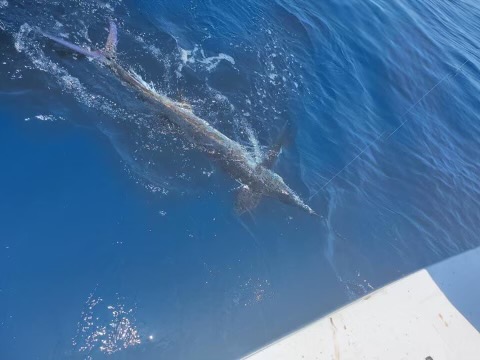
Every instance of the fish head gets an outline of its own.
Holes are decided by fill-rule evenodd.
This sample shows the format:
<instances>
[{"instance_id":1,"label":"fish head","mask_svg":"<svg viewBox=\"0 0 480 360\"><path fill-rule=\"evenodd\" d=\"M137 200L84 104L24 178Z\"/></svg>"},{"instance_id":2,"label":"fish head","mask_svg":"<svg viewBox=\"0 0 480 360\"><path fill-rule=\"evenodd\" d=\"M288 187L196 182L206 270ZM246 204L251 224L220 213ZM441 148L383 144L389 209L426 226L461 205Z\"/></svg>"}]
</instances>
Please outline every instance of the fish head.
<instances>
[{"instance_id":1,"label":"fish head","mask_svg":"<svg viewBox=\"0 0 480 360\"><path fill-rule=\"evenodd\" d=\"M315 211L302 200L284 181L281 176L271 171L268 181L267 188L265 192L268 195L275 198L284 203L301 209L312 215L317 215Z\"/></svg>"}]
</instances>

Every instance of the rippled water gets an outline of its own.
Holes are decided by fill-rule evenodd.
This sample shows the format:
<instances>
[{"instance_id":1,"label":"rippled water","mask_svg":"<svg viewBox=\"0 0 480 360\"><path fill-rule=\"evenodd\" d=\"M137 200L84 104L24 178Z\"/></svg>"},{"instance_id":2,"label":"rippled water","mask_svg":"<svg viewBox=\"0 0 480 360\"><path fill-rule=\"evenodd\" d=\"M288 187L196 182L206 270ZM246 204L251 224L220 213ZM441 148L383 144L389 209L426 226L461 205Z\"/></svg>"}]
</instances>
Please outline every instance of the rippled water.
<instances>
[{"instance_id":1,"label":"rippled water","mask_svg":"<svg viewBox=\"0 0 480 360\"><path fill-rule=\"evenodd\" d=\"M7 1L0 1L0 152L2 167L0 190L0 357L7 359L214 359L237 358L400 276L480 244L476 229L480 219L479 115L480 65L480 7L476 1L263 1L259 2L131 1ZM191 104L195 113L253 152L264 153L288 123L288 137L275 170L324 218L320 220L266 198L252 214L240 217L232 210L237 183L222 172L140 97L117 81L106 68L57 46L37 34L38 27L91 49L103 47L109 18L119 23L119 62L172 99Z\"/></svg>"}]
</instances>

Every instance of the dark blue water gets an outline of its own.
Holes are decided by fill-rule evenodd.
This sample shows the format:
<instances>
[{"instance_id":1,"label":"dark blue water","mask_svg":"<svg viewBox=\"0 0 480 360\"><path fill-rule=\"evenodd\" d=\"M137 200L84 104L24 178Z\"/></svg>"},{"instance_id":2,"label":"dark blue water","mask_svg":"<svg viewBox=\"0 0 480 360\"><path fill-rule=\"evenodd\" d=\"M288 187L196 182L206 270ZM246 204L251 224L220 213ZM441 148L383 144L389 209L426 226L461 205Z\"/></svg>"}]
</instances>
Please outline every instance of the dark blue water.
<instances>
[{"instance_id":1,"label":"dark blue water","mask_svg":"<svg viewBox=\"0 0 480 360\"><path fill-rule=\"evenodd\" d=\"M480 7L476 1L259 1L225 2L166 1L0 1L0 359L234 359L248 353L370 291L422 267L479 245L480 199L480 98ZM119 24L119 62L173 99L190 103L195 113L253 151L265 152L288 122L288 137L275 169L324 219L315 218L268 198L251 214L238 217L233 208L237 183L182 138L181 134L139 97L119 83L107 69L44 40L34 32L36 26L90 48L101 48L107 35L106 25L112 17Z\"/></svg>"}]
</instances>

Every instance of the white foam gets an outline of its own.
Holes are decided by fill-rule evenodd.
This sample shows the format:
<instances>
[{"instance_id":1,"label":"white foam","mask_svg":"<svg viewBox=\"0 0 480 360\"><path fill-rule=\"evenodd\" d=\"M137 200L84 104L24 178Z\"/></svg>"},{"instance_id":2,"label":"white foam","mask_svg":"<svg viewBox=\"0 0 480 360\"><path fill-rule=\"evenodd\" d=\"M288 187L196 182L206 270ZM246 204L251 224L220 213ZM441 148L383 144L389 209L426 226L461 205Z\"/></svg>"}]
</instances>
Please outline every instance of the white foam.
<instances>
[{"instance_id":1,"label":"white foam","mask_svg":"<svg viewBox=\"0 0 480 360\"><path fill-rule=\"evenodd\" d=\"M197 63L203 65L205 65L205 69L210 72L216 68L219 63L223 60L235 65L235 61L233 57L227 54L221 53L215 56L206 57L204 51L196 44L192 50L187 50L182 48L178 45L178 51L179 49L181 63L178 69L179 73L182 70L184 65Z\"/></svg>"},{"instance_id":2,"label":"white foam","mask_svg":"<svg viewBox=\"0 0 480 360\"><path fill-rule=\"evenodd\" d=\"M143 37L139 35L134 36L134 37L141 45L142 43L143 48L153 55L155 58L161 61L164 61L163 56L162 58L163 52L163 51L157 47L151 44L149 44L145 41Z\"/></svg>"},{"instance_id":3,"label":"white foam","mask_svg":"<svg viewBox=\"0 0 480 360\"><path fill-rule=\"evenodd\" d=\"M36 119L42 121L51 121L51 122L59 120L64 120L62 117L53 115L46 115L40 114L33 117ZM30 118L26 118L25 121L29 121L32 119Z\"/></svg>"},{"instance_id":4,"label":"white foam","mask_svg":"<svg viewBox=\"0 0 480 360\"><path fill-rule=\"evenodd\" d=\"M201 60L199 60L199 62L207 65L207 70L211 71L212 70L220 63L220 61L224 60L232 64L233 65L235 65L235 61L234 58L228 55L223 53L219 53L217 56L207 57Z\"/></svg>"},{"instance_id":5,"label":"white foam","mask_svg":"<svg viewBox=\"0 0 480 360\"><path fill-rule=\"evenodd\" d=\"M192 51L184 49L180 47L179 48L180 55L180 59L185 65L188 61L189 62L193 63L195 61L194 58L191 58L192 52Z\"/></svg>"}]
</instances>

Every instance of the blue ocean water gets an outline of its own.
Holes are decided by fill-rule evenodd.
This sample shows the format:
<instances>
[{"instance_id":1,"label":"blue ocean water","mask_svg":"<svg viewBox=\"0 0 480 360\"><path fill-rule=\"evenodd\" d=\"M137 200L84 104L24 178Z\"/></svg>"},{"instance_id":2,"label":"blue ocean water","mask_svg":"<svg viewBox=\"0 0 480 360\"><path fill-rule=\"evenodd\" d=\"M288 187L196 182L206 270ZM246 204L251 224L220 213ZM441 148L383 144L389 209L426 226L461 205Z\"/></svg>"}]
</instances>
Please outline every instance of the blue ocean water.
<instances>
[{"instance_id":1,"label":"blue ocean water","mask_svg":"<svg viewBox=\"0 0 480 360\"><path fill-rule=\"evenodd\" d=\"M479 118L480 62L480 5L474 1L341 1L177 1L127 0L85 1L0 0L0 160L0 359L236 359L401 276L480 244L477 228L480 218ZM268 198L250 215L237 216L233 208L237 183L182 139L182 135L133 92L121 84L106 68L44 40L34 29L40 28L92 49L103 47L109 18L119 23L118 60L168 97L191 104L195 113L253 151L265 152L288 122L288 136L275 170L324 218L318 219Z\"/></svg>"}]
</instances>

